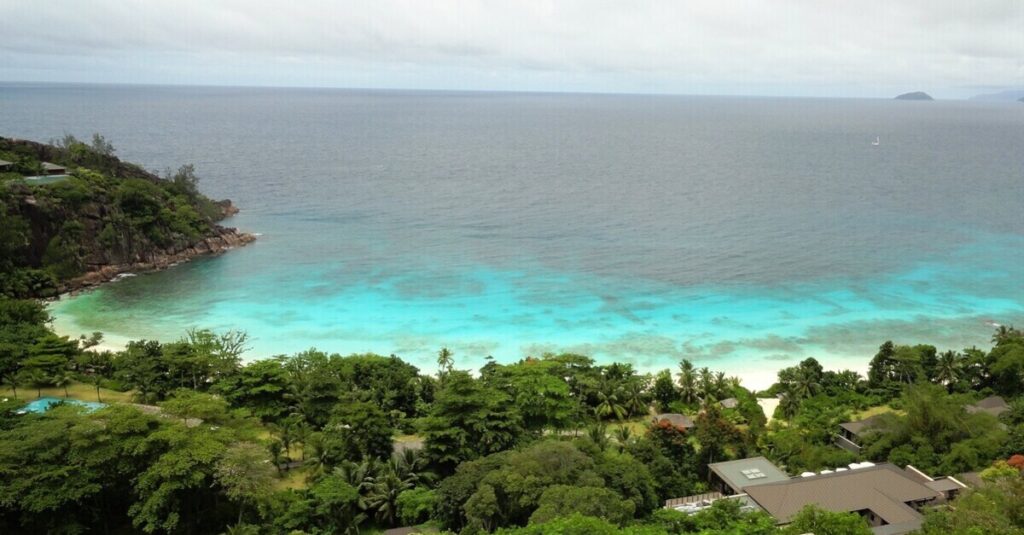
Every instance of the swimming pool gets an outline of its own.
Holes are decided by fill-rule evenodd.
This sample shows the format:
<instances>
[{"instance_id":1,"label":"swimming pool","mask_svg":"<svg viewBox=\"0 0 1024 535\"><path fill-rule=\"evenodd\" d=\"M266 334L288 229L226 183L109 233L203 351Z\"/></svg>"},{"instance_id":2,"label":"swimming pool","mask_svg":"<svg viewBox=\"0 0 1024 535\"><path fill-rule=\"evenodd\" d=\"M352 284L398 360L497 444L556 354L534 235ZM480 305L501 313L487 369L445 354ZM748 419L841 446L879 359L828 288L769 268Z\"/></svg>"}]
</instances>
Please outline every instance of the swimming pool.
<instances>
[{"instance_id":1,"label":"swimming pool","mask_svg":"<svg viewBox=\"0 0 1024 535\"><path fill-rule=\"evenodd\" d=\"M63 402L84 407L90 412L106 407L107 405L103 403L93 402L88 402L70 399L65 399L53 397L41 397L26 404L18 413L23 414L30 412L35 413L44 413L52 406L58 403Z\"/></svg>"}]
</instances>

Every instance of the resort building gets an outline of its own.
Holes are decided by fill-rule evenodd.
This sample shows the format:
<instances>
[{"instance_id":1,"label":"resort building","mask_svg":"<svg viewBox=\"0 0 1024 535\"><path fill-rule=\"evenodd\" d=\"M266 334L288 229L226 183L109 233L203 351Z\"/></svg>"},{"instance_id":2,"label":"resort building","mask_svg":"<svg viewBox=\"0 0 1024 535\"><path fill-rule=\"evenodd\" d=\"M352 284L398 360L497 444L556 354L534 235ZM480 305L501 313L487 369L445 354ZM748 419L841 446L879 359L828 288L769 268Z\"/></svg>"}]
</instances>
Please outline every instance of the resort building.
<instances>
[{"instance_id":1,"label":"resort building","mask_svg":"<svg viewBox=\"0 0 1024 535\"><path fill-rule=\"evenodd\" d=\"M859 454L861 450L861 439L872 427L878 420L881 415L876 415L863 420L843 423L839 424L839 431L836 437L835 444L840 447L855 454Z\"/></svg>"},{"instance_id":2,"label":"resort building","mask_svg":"<svg viewBox=\"0 0 1024 535\"><path fill-rule=\"evenodd\" d=\"M945 503L967 486L953 477L935 479L911 466L901 469L891 464L855 463L832 470L824 470L819 473L809 472L790 478L763 456L709 465L715 492L667 501L664 507L692 513L709 506L717 499L740 499L743 508L761 510L775 518L780 525L788 524L805 506L812 504L829 511L855 513L863 517L874 533L881 535L897 535L912 532L920 527L922 520L921 507Z\"/></svg>"},{"instance_id":3,"label":"resort building","mask_svg":"<svg viewBox=\"0 0 1024 535\"><path fill-rule=\"evenodd\" d=\"M64 175L67 171L65 167L55 164L47 162L42 162L43 175L49 176L52 175Z\"/></svg>"},{"instance_id":4,"label":"resort building","mask_svg":"<svg viewBox=\"0 0 1024 535\"><path fill-rule=\"evenodd\" d=\"M861 442L865 434L869 432L876 423L881 415L876 415L863 420L841 423L835 441L836 445L855 454L860 454L862 447ZM963 406L968 414L986 413L998 418L1003 413L1009 410L1009 405L1001 396L990 396L975 403Z\"/></svg>"},{"instance_id":5,"label":"resort building","mask_svg":"<svg viewBox=\"0 0 1024 535\"><path fill-rule=\"evenodd\" d=\"M721 407L727 409L734 409L739 405L739 401L735 398L726 398L719 402Z\"/></svg>"},{"instance_id":6,"label":"resort building","mask_svg":"<svg viewBox=\"0 0 1024 535\"><path fill-rule=\"evenodd\" d=\"M664 413L656 415L653 419L653 423L657 424L662 421L666 421L675 428L682 429L687 431L695 427L693 420L687 415L676 413Z\"/></svg>"},{"instance_id":7,"label":"resort building","mask_svg":"<svg viewBox=\"0 0 1024 535\"><path fill-rule=\"evenodd\" d=\"M789 476L763 456L749 458L732 461L709 464L708 468L710 472L710 487L726 496L742 494L749 487L790 480Z\"/></svg>"},{"instance_id":8,"label":"resort building","mask_svg":"<svg viewBox=\"0 0 1024 535\"><path fill-rule=\"evenodd\" d=\"M997 418L1002 414L1009 410L1009 405L1001 396L990 396L965 407L966 411L971 414L982 412L988 413Z\"/></svg>"},{"instance_id":9,"label":"resort building","mask_svg":"<svg viewBox=\"0 0 1024 535\"><path fill-rule=\"evenodd\" d=\"M4 172L9 171L13 167L13 163L5 160L0 159L0 172Z\"/></svg>"}]
</instances>

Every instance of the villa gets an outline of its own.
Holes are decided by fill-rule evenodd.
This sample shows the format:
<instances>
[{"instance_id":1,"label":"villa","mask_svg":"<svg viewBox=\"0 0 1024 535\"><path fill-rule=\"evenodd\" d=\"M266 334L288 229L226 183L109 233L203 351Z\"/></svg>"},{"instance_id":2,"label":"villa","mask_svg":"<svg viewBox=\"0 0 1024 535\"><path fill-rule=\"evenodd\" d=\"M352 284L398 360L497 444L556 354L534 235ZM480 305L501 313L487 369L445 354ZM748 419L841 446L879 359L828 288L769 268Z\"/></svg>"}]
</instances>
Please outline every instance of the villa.
<instances>
[{"instance_id":1,"label":"villa","mask_svg":"<svg viewBox=\"0 0 1024 535\"><path fill-rule=\"evenodd\" d=\"M863 420L841 423L834 444L855 454L860 454L862 448L861 443L864 436L879 422L880 414ZM999 396L990 396L975 403L963 406L968 414L987 413L997 418L1003 413L1009 410L1009 406L1005 399Z\"/></svg>"},{"instance_id":2,"label":"villa","mask_svg":"<svg viewBox=\"0 0 1024 535\"><path fill-rule=\"evenodd\" d=\"M653 423L657 424L662 421L666 421L674 427L687 431L695 427L693 420L687 415L676 413L665 413L656 415L653 419Z\"/></svg>"},{"instance_id":3,"label":"villa","mask_svg":"<svg viewBox=\"0 0 1024 535\"><path fill-rule=\"evenodd\" d=\"M42 162L43 175L49 176L56 175L63 175L67 173L67 171L65 167L55 164L47 162Z\"/></svg>"},{"instance_id":4,"label":"villa","mask_svg":"<svg viewBox=\"0 0 1024 535\"><path fill-rule=\"evenodd\" d=\"M921 526L922 518L921 510L924 506L942 504L952 499L967 486L955 478L947 477L936 479L909 465L904 469L888 463L877 464L865 462L816 473L808 471L792 479L763 456L709 465L715 492L667 501L664 507L691 513L699 511L719 499L739 499L742 509L763 511L772 516L781 525L788 524L806 505L815 505L828 511L857 513L864 518L874 533L881 535L897 535L913 532Z\"/></svg>"},{"instance_id":5,"label":"villa","mask_svg":"<svg viewBox=\"0 0 1024 535\"><path fill-rule=\"evenodd\" d=\"M1009 410L1009 406L1005 399L999 396L990 396L979 401L971 405L967 405L965 408L968 413L972 414L984 412L998 418L1000 415Z\"/></svg>"}]
</instances>

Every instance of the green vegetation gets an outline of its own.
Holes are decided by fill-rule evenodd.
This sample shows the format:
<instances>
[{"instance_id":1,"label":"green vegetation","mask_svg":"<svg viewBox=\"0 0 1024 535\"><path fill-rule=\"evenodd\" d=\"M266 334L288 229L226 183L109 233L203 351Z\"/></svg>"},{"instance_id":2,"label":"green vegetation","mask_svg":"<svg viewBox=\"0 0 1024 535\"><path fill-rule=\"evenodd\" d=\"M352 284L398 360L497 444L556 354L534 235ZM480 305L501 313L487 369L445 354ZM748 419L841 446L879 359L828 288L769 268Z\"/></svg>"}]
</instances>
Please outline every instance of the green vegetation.
<instances>
[{"instance_id":1,"label":"green vegetation","mask_svg":"<svg viewBox=\"0 0 1024 535\"><path fill-rule=\"evenodd\" d=\"M0 532L223 533L353 533L415 523L454 533L623 533L627 534L866 533L867 526L857 515L807 508L782 528L764 513L740 511L738 503L726 499L693 516L661 508L664 500L708 491L708 463L762 454L793 472L834 467L865 458L954 474L980 469L988 484L927 515L924 533L1022 533L1024 400L1012 379L1024 336L1012 329L997 331L992 350L953 353L951 367L929 346L882 345L866 380L851 372L825 372L813 358L779 372L779 382L762 395L783 395L777 418L767 425L753 393L721 374L683 362L677 371L643 376L625 364L598 365L581 355L546 355L506 365L488 363L476 377L457 368L453 352L439 351L440 373L429 377L395 356L330 355L314 350L242 364L246 335L192 330L176 342L136 341L119 353L90 351L100 338L69 340L52 334L44 308L34 301L0 299L0 373L10 398L0 403ZM857 415L879 415L860 458L832 445L837 424ZM14 413L25 401L42 394L104 400L110 407L89 413L78 407L58 405L42 415ZM986 413L968 414L963 406L991 392L1007 396L1012 406L998 421ZM695 428L687 430L649 416L664 408L694 415Z\"/></svg>"},{"instance_id":2,"label":"green vegetation","mask_svg":"<svg viewBox=\"0 0 1024 535\"><path fill-rule=\"evenodd\" d=\"M95 135L90 145L68 136L50 145L0 138L0 158L14 163L13 170L0 174L0 294L12 297L47 297L74 286L73 281L78 277L106 266L130 265L154 255L184 250L216 231L216 222L224 217L224 207L199 194L193 166L186 165L162 178L114 158L114 148L101 136ZM43 161L65 166L71 176L61 181L30 181L23 178L41 174Z\"/></svg>"}]
</instances>

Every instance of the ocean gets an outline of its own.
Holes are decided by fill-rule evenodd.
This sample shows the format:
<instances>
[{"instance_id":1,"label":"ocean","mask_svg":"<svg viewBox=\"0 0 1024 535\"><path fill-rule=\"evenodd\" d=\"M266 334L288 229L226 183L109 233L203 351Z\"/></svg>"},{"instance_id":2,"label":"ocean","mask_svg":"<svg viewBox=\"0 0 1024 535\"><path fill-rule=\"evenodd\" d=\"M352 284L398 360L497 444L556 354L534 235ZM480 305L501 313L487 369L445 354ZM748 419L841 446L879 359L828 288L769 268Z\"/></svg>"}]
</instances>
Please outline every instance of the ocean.
<instances>
[{"instance_id":1,"label":"ocean","mask_svg":"<svg viewBox=\"0 0 1024 535\"><path fill-rule=\"evenodd\" d=\"M83 139L98 131L114 144L120 157L158 171L194 162L207 195L232 199L243 211L225 224L262 235L255 244L227 254L121 280L50 305L57 329L65 335L101 331L112 344L134 339L176 340L190 327L245 330L252 337L247 359L294 353L313 347L330 352L396 354L427 371L434 368L438 348L450 347L460 368L478 368L490 356L502 363L562 350L586 354L601 362L630 362L643 371L673 368L684 358L762 386L780 368L814 356L827 367L863 369L881 342L930 343L944 350L987 345L996 324L1024 325L1024 104L995 102L440 92L350 90L1 84L0 135L46 141L69 132Z\"/></svg>"}]
</instances>

